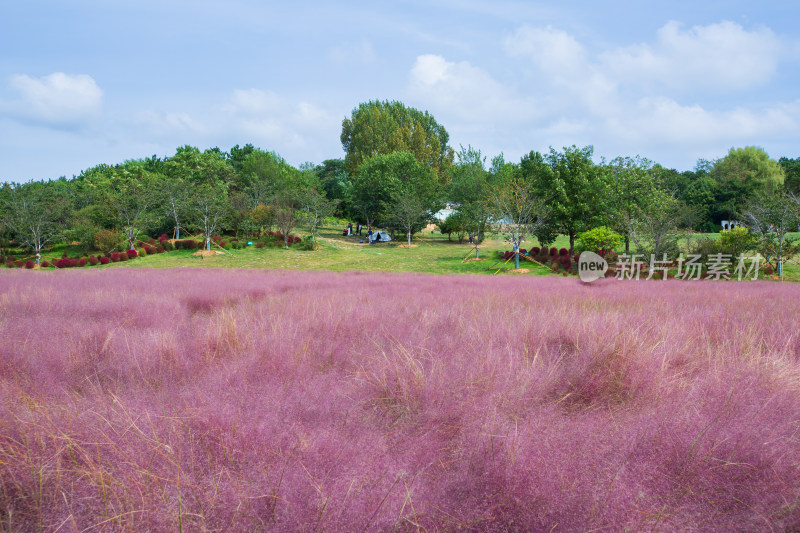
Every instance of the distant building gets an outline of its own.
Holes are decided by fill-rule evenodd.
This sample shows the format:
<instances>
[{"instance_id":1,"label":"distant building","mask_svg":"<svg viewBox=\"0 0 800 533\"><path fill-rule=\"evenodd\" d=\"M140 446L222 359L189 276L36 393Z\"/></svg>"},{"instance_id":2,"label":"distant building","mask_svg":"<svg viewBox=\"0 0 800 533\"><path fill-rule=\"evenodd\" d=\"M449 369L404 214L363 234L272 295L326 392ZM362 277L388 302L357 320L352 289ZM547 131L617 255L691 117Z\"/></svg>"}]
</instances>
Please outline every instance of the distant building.
<instances>
[{"instance_id":1,"label":"distant building","mask_svg":"<svg viewBox=\"0 0 800 533\"><path fill-rule=\"evenodd\" d=\"M735 221L731 221L723 220L722 219L721 224L723 230L728 230L732 229L736 227L742 227L742 223Z\"/></svg>"}]
</instances>

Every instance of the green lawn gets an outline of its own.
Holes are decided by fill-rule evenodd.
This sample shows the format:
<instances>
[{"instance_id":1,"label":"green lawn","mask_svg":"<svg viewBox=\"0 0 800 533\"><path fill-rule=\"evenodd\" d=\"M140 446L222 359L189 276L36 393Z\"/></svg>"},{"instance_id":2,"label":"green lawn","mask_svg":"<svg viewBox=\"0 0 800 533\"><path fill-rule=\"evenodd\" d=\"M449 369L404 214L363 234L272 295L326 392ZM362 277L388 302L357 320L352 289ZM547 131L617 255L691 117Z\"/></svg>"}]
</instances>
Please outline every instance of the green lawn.
<instances>
[{"instance_id":1,"label":"green lawn","mask_svg":"<svg viewBox=\"0 0 800 533\"><path fill-rule=\"evenodd\" d=\"M135 267L168 268L185 267L242 268L269 268L306 270L412 272L489 274L505 270L513 270L513 262L503 265L496 252L510 249L510 245L496 236L489 236L479 247L480 261L470 260L476 256L473 246L465 241L459 244L455 238L451 241L441 234L428 232L414 237L411 248L407 248L405 240L370 245L359 243L360 237L343 237L338 228L323 228L317 238L319 248L313 251L302 250L297 246L287 249L269 247L258 249L253 246L209 257L199 257L188 251L182 250L139 258L132 261L111 264L104 268ZM520 266L530 270L522 275L539 275L549 273L547 269L526 262Z\"/></svg>"},{"instance_id":2,"label":"green lawn","mask_svg":"<svg viewBox=\"0 0 800 533\"><path fill-rule=\"evenodd\" d=\"M427 232L415 235L411 248L406 247L405 239L376 245L359 244L360 237L345 237L341 235L341 226L323 228L318 235L319 248L313 251L302 250L298 245L289 249L269 247L258 249L253 246L209 257L195 256L192 251L180 250L92 268L166 268L189 267L224 268L262 268L304 270L405 272L493 274L512 273L513 262L504 263L498 259L498 251L510 250L510 244L498 235L489 235L480 246L480 260L475 262L475 248L466 242L460 243L436 232ZM543 275L551 273L548 269L527 261L521 261L520 266L527 271L516 275ZM83 255L77 250L62 244L43 256L47 259L58 257L65 251L72 257ZM800 266L793 263L785 264L784 279L800 281ZM560 248L569 246L567 236L559 236L553 246ZM531 248L539 243L534 239L523 243L522 248ZM718 234L693 235L694 242L703 237L718 238ZM682 239L680 247L686 246ZM303 236L302 231L294 233Z\"/></svg>"}]
</instances>

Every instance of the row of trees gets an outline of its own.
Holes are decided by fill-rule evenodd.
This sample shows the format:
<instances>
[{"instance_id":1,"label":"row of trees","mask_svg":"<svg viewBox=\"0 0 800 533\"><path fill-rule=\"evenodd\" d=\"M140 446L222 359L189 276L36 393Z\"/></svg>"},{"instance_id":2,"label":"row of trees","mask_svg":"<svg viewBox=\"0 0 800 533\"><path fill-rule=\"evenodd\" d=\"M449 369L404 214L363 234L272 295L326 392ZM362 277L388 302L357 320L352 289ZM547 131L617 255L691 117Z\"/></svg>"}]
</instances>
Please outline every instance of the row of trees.
<instances>
[{"instance_id":1,"label":"row of trees","mask_svg":"<svg viewBox=\"0 0 800 533\"><path fill-rule=\"evenodd\" d=\"M800 159L771 160L763 150L752 147L733 149L717 162L700 161L694 170L681 173L636 156L594 162L592 146L528 153L517 162L507 162L501 153L488 163L481 151L467 145L456 152L449 146L448 132L428 113L409 108L399 102L371 101L360 105L343 121L341 139L346 157L292 167L276 153L238 144L226 152L216 148L203 151L189 145L177 149L174 155L92 167L71 179L3 185L0 189L0 233L35 252L63 238L91 246L92 236L102 230L119 229L132 247L142 234L197 232L207 237L224 232L247 236L276 226L287 237L294 226L304 222L313 235L323 218L333 213L370 226L381 225L411 235L432 219L435 213L448 204L454 211L441 225L443 232L480 241L491 224L508 230L516 247L523 235L535 235L543 245L551 243L557 234L568 235L572 249L579 234L596 226L607 226L622 235L626 248L664 250L678 229L716 230L721 220L745 220L755 201L766 202L765 197L796 192L800 184Z\"/></svg>"}]
</instances>

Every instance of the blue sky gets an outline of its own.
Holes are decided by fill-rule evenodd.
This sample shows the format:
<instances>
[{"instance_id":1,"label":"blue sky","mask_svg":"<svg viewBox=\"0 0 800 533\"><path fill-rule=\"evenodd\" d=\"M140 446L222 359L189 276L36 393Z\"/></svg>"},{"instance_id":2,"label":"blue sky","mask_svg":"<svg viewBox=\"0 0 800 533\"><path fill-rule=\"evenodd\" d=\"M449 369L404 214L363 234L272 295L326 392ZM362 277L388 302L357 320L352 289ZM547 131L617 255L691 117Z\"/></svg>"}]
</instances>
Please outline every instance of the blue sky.
<instances>
[{"instance_id":1,"label":"blue sky","mask_svg":"<svg viewBox=\"0 0 800 533\"><path fill-rule=\"evenodd\" d=\"M0 182L68 177L96 164L171 153L187 143L202 148L251 144L280 153L293 165L344 156L339 139L341 122L360 101L394 99L431 112L450 134L452 146L472 144L490 158L502 151L510 161L533 149L593 144L596 158L638 154L679 170L693 169L697 158L716 159L733 147L757 144L774 157L800 157L800 37L796 28L800 8L797 2L706 1L658 3L626 1L589 2L437 1L392 3L340 2L172 1L32 0L5 4L0 30Z\"/></svg>"}]
</instances>

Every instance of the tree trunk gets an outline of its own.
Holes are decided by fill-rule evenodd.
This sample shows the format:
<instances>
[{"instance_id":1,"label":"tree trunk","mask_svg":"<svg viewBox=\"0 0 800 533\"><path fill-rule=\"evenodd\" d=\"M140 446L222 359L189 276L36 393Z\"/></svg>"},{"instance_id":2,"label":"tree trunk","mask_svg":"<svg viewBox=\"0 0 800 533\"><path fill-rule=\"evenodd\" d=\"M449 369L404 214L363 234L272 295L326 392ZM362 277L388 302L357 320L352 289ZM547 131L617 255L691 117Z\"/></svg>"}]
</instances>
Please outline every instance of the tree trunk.
<instances>
[{"instance_id":1,"label":"tree trunk","mask_svg":"<svg viewBox=\"0 0 800 533\"><path fill-rule=\"evenodd\" d=\"M519 269L519 245L516 241L514 244L514 250L515 265L515 269Z\"/></svg>"},{"instance_id":2,"label":"tree trunk","mask_svg":"<svg viewBox=\"0 0 800 533\"><path fill-rule=\"evenodd\" d=\"M408 242L409 249L411 245L411 233L410 230L407 234Z\"/></svg>"}]
</instances>

